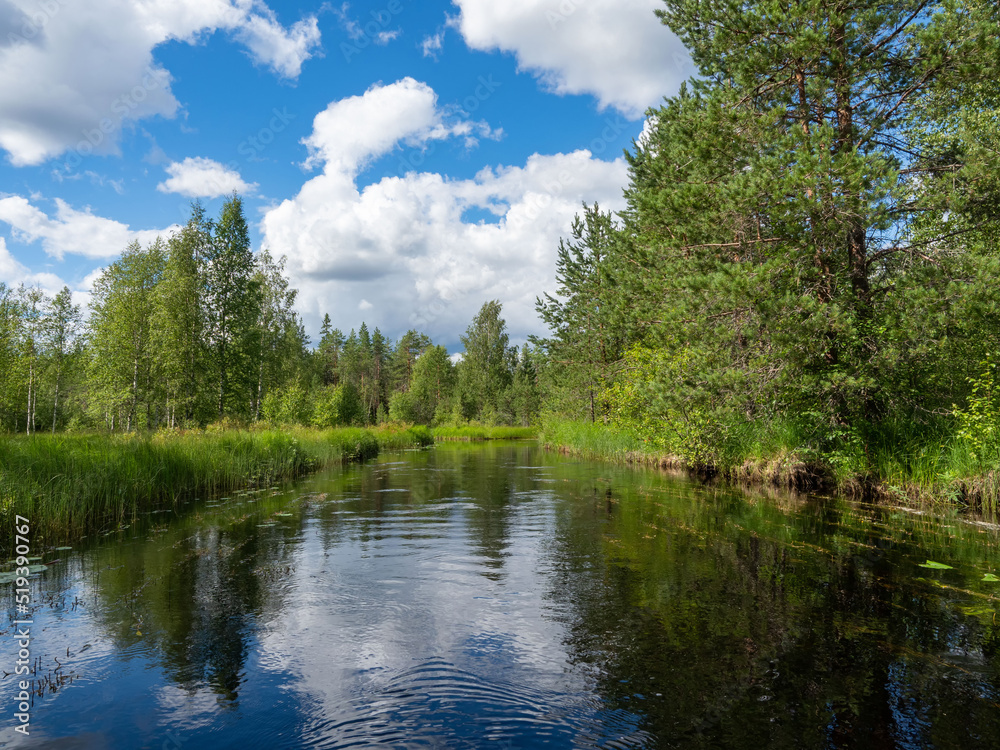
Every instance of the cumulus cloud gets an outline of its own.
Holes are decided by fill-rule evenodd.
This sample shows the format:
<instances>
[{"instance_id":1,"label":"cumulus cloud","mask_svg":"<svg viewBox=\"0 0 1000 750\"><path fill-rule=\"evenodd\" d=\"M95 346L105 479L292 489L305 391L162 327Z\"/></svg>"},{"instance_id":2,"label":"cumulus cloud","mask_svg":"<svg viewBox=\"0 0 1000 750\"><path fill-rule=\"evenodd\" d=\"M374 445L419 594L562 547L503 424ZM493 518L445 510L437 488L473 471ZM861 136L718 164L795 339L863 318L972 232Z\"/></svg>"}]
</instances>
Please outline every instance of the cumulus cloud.
<instances>
[{"instance_id":1,"label":"cumulus cloud","mask_svg":"<svg viewBox=\"0 0 1000 750\"><path fill-rule=\"evenodd\" d=\"M486 124L448 116L437 105L437 95L428 85L408 77L389 85L376 84L364 94L333 102L314 119L313 133L303 141L311 153L305 164L309 169L323 163L326 172L354 174L370 160L386 154L402 141L410 145L457 136L469 138L497 136Z\"/></svg>"},{"instance_id":2,"label":"cumulus cloud","mask_svg":"<svg viewBox=\"0 0 1000 750\"><path fill-rule=\"evenodd\" d=\"M137 240L143 244L151 243L158 236L166 237L171 233L180 229L178 224L163 230L131 230L128 225L92 214L89 208L81 211L73 208L61 199L55 199L56 211L54 218L49 216L21 196L0 197L0 221L10 225L14 239L27 244L40 242L44 251L51 257L61 260L68 254L94 259L115 257L120 254L131 241Z\"/></svg>"},{"instance_id":3,"label":"cumulus cloud","mask_svg":"<svg viewBox=\"0 0 1000 750\"><path fill-rule=\"evenodd\" d=\"M318 21L315 16L299 21L286 30L277 20L272 11L265 9L262 15L250 14L239 28L237 38L244 43L255 60L266 64L282 76L293 80L300 75L302 64L311 57L320 40Z\"/></svg>"},{"instance_id":4,"label":"cumulus cloud","mask_svg":"<svg viewBox=\"0 0 1000 750\"><path fill-rule=\"evenodd\" d=\"M159 192L180 194L192 198L214 198L236 192L247 194L252 193L257 188L257 183L246 183L238 172L210 159L201 157L188 157L182 162L173 162L164 168L171 177L157 186Z\"/></svg>"},{"instance_id":5,"label":"cumulus cloud","mask_svg":"<svg viewBox=\"0 0 1000 750\"><path fill-rule=\"evenodd\" d=\"M469 47L484 51L501 50L515 55L521 68L533 72L549 90L561 94L590 93L597 97L600 108L613 107L632 118L638 118L647 107L657 105L664 96L676 93L682 81L696 72L683 45L652 13L661 6L660 0L520 0L511 4L491 0L453 0L461 12L449 22L462 34Z\"/></svg>"},{"instance_id":6,"label":"cumulus cloud","mask_svg":"<svg viewBox=\"0 0 1000 750\"><path fill-rule=\"evenodd\" d=\"M344 329L358 325L360 310L370 322L393 336L415 327L438 339L455 341L485 300L501 299L512 334L519 339L540 328L534 312L534 296L554 288L555 249L584 200L612 208L620 207L628 170L623 158L604 162L585 150L567 154L532 155L524 165L486 168L470 179L453 180L439 174L414 172L385 178L360 190L356 179L363 165L403 144L418 148L432 139L461 137L468 124L449 122L430 88L411 79L373 88L361 96L333 103L315 119L313 133L307 140L313 166L323 165L322 173L307 181L296 196L268 210L261 225L266 244L276 255L287 255L289 271L307 317L315 322L326 312Z\"/></svg>"},{"instance_id":7,"label":"cumulus cloud","mask_svg":"<svg viewBox=\"0 0 1000 750\"><path fill-rule=\"evenodd\" d=\"M117 153L120 133L125 124L156 116L173 117L180 106L170 89L171 73L155 62L152 51L160 44L172 40L194 43L217 30L226 30L245 46L255 62L268 66L283 77L294 78L319 44L320 36L315 17L306 18L286 30L261 0L90 0L81 3L68 0L1 0L0 25L16 25L25 14L30 20L0 45L0 146L15 166L33 165L70 151L74 167L84 155Z\"/></svg>"}]
</instances>

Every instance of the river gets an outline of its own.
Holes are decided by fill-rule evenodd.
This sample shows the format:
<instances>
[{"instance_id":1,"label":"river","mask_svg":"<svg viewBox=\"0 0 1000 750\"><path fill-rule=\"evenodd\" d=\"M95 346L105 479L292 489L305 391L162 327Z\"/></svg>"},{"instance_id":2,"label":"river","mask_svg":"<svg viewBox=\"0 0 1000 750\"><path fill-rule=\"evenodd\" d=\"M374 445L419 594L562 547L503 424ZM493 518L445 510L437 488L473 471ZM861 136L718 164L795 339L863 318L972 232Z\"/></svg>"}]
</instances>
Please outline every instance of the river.
<instances>
[{"instance_id":1,"label":"river","mask_svg":"<svg viewBox=\"0 0 1000 750\"><path fill-rule=\"evenodd\" d=\"M525 443L438 444L320 473L283 486L203 500L45 555L47 569L32 578L33 688L29 737L15 731L16 677L0 680L0 746L70 748L496 748L1000 748L1000 565L998 529L985 521L814 497L710 487L655 471L574 460ZM16 658L14 587L6 585L0 598L7 616L0 638L0 667L9 672Z\"/></svg>"}]
</instances>

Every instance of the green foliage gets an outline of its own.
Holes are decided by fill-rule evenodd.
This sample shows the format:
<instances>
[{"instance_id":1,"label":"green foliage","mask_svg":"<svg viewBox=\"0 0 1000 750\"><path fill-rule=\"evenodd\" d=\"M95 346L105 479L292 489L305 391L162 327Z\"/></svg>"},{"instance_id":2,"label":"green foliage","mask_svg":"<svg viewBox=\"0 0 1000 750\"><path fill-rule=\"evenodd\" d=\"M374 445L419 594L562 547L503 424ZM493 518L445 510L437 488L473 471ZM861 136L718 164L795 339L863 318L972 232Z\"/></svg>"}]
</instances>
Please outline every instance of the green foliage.
<instances>
[{"instance_id":1,"label":"green foliage","mask_svg":"<svg viewBox=\"0 0 1000 750\"><path fill-rule=\"evenodd\" d=\"M1000 462L993 385L975 368L1000 342L1000 253L1000 182L994 160L1000 140L1000 6L981 0L960 3L856 0L839 4L666 0L659 16L688 46L702 75L648 114L649 126L628 157L631 176L626 209L616 218L587 207L557 254L559 288L537 306L551 330L542 371L547 410L557 415L583 417L591 393L590 419L607 421L648 449L728 470L769 458L810 466L817 461L847 485L868 486L910 472L911 484L977 503L995 493ZM607 359L595 355L594 346L609 329L623 345ZM906 455L892 454L894 436L906 445Z\"/></svg>"},{"instance_id":2,"label":"green foliage","mask_svg":"<svg viewBox=\"0 0 1000 750\"><path fill-rule=\"evenodd\" d=\"M261 278L257 274L241 199L234 194L224 205L205 256L202 271L204 287L203 304L208 371L216 390L216 408L219 416L251 416L261 352L260 331L257 326L264 302Z\"/></svg>"},{"instance_id":3,"label":"green foliage","mask_svg":"<svg viewBox=\"0 0 1000 750\"><path fill-rule=\"evenodd\" d=\"M350 425L362 418L364 408L356 388L349 381L335 387L327 387L320 391L316 399L312 420L312 424L322 428L344 426Z\"/></svg>"},{"instance_id":4,"label":"green foliage","mask_svg":"<svg viewBox=\"0 0 1000 750\"><path fill-rule=\"evenodd\" d=\"M292 382L287 385L270 390L263 400L262 407L262 417L268 422L275 425L299 425L308 423L314 411L310 402L310 392L298 382ZM334 426L330 424L323 426Z\"/></svg>"},{"instance_id":5,"label":"green foliage","mask_svg":"<svg viewBox=\"0 0 1000 750\"><path fill-rule=\"evenodd\" d=\"M444 441L467 441L528 439L536 437L537 429L532 427L474 425L462 425L460 426L441 426L433 428L431 432L435 440Z\"/></svg>"},{"instance_id":6,"label":"green foliage","mask_svg":"<svg viewBox=\"0 0 1000 750\"><path fill-rule=\"evenodd\" d=\"M145 249L136 241L130 245L118 260L108 266L94 284L90 320L90 377L93 395L90 407L94 419L103 421L110 429L120 428L130 432L142 424L152 427L150 418L156 394L152 363L153 325L157 286L162 277L165 263L165 246L158 240Z\"/></svg>"},{"instance_id":7,"label":"green foliage","mask_svg":"<svg viewBox=\"0 0 1000 750\"><path fill-rule=\"evenodd\" d=\"M601 392L607 384L614 365L621 357L627 328L616 311L614 281L608 275L607 258L625 237L610 213L603 213L596 203L593 207L585 206L583 216L574 217L570 241L561 240L557 254L557 296L546 294L536 299L536 311L553 333L548 339L533 339L545 356L541 372L548 407L571 417L586 417L593 422L603 414L606 406L601 401ZM537 416L537 409L522 406L522 410Z\"/></svg>"},{"instance_id":8,"label":"green foliage","mask_svg":"<svg viewBox=\"0 0 1000 750\"><path fill-rule=\"evenodd\" d=\"M118 528L135 522L139 514L176 507L182 500L256 486L265 486L323 466L369 459L384 451L424 446L433 441L427 428L391 425L375 430L352 428L283 431L234 429L221 423L206 431L166 430L145 435L40 435L29 437L0 436L0 553L9 558L14 513L31 518L33 531L42 542Z\"/></svg>"},{"instance_id":9,"label":"green foliage","mask_svg":"<svg viewBox=\"0 0 1000 750\"><path fill-rule=\"evenodd\" d=\"M484 304L473 320L461 340L465 348L463 359L458 369L458 382L462 417L467 420L482 419L496 419L500 412L503 395L512 383L517 350L509 346L509 338L504 320L501 316L502 306L499 301L493 300Z\"/></svg>"},{"instance_id":10,"label":"green foliage","mask_svg":"<svg viewBox=\"0 0 1000 750\"><path fill-rule=\"evenodd\" d=\"M997 366L993 359L990 353L982 363L980 375L966 378L970 385L970 391L965 409L954 408L953 413L957 423L957 438L968 446L972 459L982 465L989 461L995 464L1000 456L1000 391L997 387Z\"/></svg>"}]
</instances>

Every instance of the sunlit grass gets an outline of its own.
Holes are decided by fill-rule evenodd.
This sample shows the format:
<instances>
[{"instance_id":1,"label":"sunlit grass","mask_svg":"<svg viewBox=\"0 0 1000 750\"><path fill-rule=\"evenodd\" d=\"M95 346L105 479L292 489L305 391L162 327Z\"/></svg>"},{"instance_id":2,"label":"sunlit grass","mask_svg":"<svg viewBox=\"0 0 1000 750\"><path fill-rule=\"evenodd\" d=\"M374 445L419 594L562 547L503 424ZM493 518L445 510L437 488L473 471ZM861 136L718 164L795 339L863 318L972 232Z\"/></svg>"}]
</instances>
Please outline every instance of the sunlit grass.
<instances>
[{"instance_id":1,"label":"sunlit grass","mask_svg":"<svg viewBox=\"0 0 1000 750\"><path fill-rule=\"evenodd\" d=\"M436 427L431 430L434 440L474 441L489 440L531 439L536 437L538 433L537 428L533 427L462 425L464 426L446 426Z\"/></svg>"},{"instance_id":2,"label":"sunlit grass","mask_svg":"<svg viewBox=\"0 0 1000 750\"><path fill-rule=\"evenodd\" d=\"M708 446L706 464L700 465L670 451L651 447L653 441L643 441L629 432L604 425L554 420L546 423L539 438L547 447L591 459L699 469L739 482L780 485L808 489L826 484L849 494L862 494L883 500L916 503L955 503L994 514L1000 509L1000 450L973 452L967 443L951 433L949 423L923 425L886 421L877 429L844 441L827 440L824 445L794 422L750 423L732 425L718 432L715 443Z\"/></svg>"},{"instance_id":3,"label":"sunlit grass","mask_svg":"<svg viewBox=\"0 0 1000 750\"><path fill-rule=\"evenodd\" d=\"M373 429L291 430L168 431L147 435L48 435L0 437L0 554L8 555L15 513L29 519L34 532L63 535L119 526L150 510L171 506L183 497L208 495L245 487L267 485L336 463L369 459L381 451L429 445L433 440L426 428L388 425Z\"/></svg>"}]
</instances>

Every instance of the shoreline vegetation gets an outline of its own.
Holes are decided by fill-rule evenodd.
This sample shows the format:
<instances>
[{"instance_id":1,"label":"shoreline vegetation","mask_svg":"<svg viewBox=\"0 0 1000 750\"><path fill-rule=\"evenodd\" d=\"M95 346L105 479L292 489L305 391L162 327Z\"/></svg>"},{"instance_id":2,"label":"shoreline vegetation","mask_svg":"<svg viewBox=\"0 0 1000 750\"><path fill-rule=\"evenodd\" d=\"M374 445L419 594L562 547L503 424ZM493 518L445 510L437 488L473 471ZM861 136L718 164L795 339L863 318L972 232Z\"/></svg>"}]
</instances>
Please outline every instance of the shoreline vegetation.
<instances>
[{"instance_id":1,"label":"shoreline vegetation","mask_svg":"<svg viewBox=\"0 0 1000 750\"><path fill-rule=\"evenodd\" d=\"M62 523L98 511L120 518L127 508L173 499L174 488L261 480L419 438L418 432L382 434L383 424L544 425L543 442L588 457L683 468L701 476L804 489L832 487L849 496L919 504L939 502L995 514L1000 506L1000 176L996 166L1000 137L1000 9L996 2L847 4L834 13L826 4L709 3L669 0L657 15L687 47L700 74L647 113L643 133L624 154L629 174L621 210L586 203L555 251L555 287L535 300L546 334L512 346L499 300L486 300L461 337L460 357L418 330L342 329L326 313L313 346L282 259L251 249L243 202L234 193L214 221L197 202L185 227L144 247L135 241L96 278L86 315L67 287L53 297L39 287L0 288L0 433L53 433L46 441L0 443L0 486L0 510L8 514L17 503L52 503L46 514ZM261 425L251 436L159 437L208 425ZM483 439L476 427L439 428L436 439ZM112 434L92 450L76 434ZM75 508L79 492L97 499ZM337 429L378 424L358 433Z\"/></svg>"},{"instance_id":2,"label":"shoreline vegetation","mask_svg":"<svg viewBox=\"0 0 1000 750\"><path fill-rule=\"evenodd\" d=\"M347 427L329 429L289 428L167 430L145 434L67 434L0 437L0 550L5 558L10 553L14 513L30 519L34 541L50 541L122 527L151 511L177 508L182 502L226 492L267 486L334 465L366 460L387 451L426 447L436 440L471 441L535 437L534 428L471 426L432 429L418 425L388 424L365 428Z\"/></svg>"},{"instance_id":3,"label":"shoreline vegetation","mask_svg":"<svg viewBox=\"0 0 1000 750\"><path fill-rule=\"evenodd\" d=\"M941 436L941 442L931 447L926 436L908 441L898 434L865 446L863 462L846 461L779 438L765 429L750 429L727 445L718 445L700 460L691 460L659 447L631 431L594 423L549 420L540 429L539 440L544 448L587 459L648 466L677 471L705 480L717 478L736 485L769 486L803 492L835 491L848 498L907 505L915 508L926 505L951 507L996 516L1000 503L1000 465L985 465L962 441ZM795 433L785 432L786 439Z\"/></svg>"}]
</instances>

